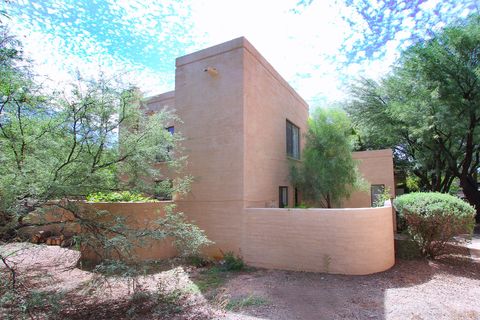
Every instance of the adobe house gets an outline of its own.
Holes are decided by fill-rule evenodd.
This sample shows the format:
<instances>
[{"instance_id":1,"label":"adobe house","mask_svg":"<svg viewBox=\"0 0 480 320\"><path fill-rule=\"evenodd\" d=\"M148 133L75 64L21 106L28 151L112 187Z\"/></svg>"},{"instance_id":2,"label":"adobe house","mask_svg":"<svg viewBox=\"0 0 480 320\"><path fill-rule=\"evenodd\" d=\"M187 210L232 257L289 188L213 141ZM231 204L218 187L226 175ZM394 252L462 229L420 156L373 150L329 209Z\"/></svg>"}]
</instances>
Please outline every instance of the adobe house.
<instances>
[{"instance_id":1,"label":"adobe house","mask_svg":"<svg viewBox=\"0 0 480 320\"><path fill-rule=\"evenodd\" d=\"M300 200L299 195L289 181L289 163L300 161L309 112L309 106L247 40L241 37L176 59L175 90L151 97L145 103L145 112L154 112L167 106L174 109L183 122L174 124L173 130L182 134L187 139L182 142L188 156L187 172L195 177L191 191L184 199L176 201L179 208L198 224L217 245L212 248L218 255L218 248L240 252L245 248L246 208L293 208ZM394 191L392 150L355 153L355 158L360 159L360 170L368 182L372 184L374 193L383 185ZM364 192L355 194L344 203L344 207L371 207L372 194Z\"/></svg>"}]
</instances>

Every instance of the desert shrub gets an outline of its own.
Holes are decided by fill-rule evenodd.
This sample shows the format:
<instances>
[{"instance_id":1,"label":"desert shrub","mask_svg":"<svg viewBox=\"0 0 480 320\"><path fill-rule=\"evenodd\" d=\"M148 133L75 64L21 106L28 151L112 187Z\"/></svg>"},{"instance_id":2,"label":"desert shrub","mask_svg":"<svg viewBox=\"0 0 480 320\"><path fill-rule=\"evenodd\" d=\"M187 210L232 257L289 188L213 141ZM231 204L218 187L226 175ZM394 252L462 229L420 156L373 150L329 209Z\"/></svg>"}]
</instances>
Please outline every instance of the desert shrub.
<instances>
[{"instance_id":1,"label":"desert shrub","mask_svg":"<svg viewBox=\"0 0 480 320\"><path fill-rule=\"evenodd\" d=\"M230 251L229 251L225 253L224 254L222 268L223 270L228 271L239 271L244 269L245 268L245 264L242 258L242 257L239 256Z\"/></svg>"},{"instance_id":2,"label":"desert shrub","mask_svg":"<svg viewBox=\"0 0 480 320\"><path fill-rule=\"evenodd\" d=\"M173 244L182 257L187 257L199 255L203 247L213 244L206 236L204 231L199 228L196 224L190 223L182 212L174 212L175 205L170 205L165 207L165 216L157 221L157 223L161 228L165 236L173 238Z\"/></svg>"},{"instance_id":3,"label":"desert shrub","mask_svg":"<svg viewBox=\"0 0 480 320\"><path fill-rule=\"evenodd\" d=\"M212 260L204 256L197 254L198 255L193 255L186 258L186 262L191 265L198 268L205 267L211 264L212 264Z\"/></svg>"},{"instance_id":4,"label":"desert shrub","mask_svg":"<svg viewBox=\"0 0 480 320\"><path fill-rule=\"evenodd\" d=\"M86 200L90 202L155 202L158 200L147 197L142 194L128 191L122 191L118 192L112 192L106 193L98 192L87 195Z\"/></svg>"},{"instance_id":5,"label":"desert shrub","mask_svg":"<svg viewBox=\"0 0 480 320\"><path fill-rule=\"evenodd\" d=\"M472 232L474 225L475 210L472 206L458 198L447 194L435 193L410 193L412 194L403 195L394 200L394 206L402 218L406 221L408 233L417 244L423 255L429 257L434 258L443 253L447 242L451 240L457 235Z\"/></svg>"}]
</instances>

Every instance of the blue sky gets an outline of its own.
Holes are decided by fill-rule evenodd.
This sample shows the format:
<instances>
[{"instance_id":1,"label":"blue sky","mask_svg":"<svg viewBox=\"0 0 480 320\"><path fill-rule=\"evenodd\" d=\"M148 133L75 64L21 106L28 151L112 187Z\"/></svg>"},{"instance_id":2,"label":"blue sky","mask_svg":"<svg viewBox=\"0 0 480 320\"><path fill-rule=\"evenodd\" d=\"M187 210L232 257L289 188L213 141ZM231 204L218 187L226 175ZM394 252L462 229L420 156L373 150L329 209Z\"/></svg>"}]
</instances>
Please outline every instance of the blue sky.
<instances>
[{"instance_id":1,"label":"blue sky","mask_svg":"<svg viewBox=\"0 0 480 320\"><path fill-rule=\"evenodd\" d=\"M68 81L77 69L86 77L98 75L100 71L108 75L121 74L128 81L135 83L148 94L155 94L174 89L175 58L240 36L245 36L281 74L313 107L344 99L349 81L362 76L378 78L387 71L398 56L399 52L418 38L424 37L438 30L446 24L478 10L478 0L386 0L382 1L350 0L246 0L240 1L218 0L168 0L162 1L140 0L13 0L9 5L2 2L10 16L11 29L23 42L26 54L34 60L37 72L50 78L52 83Z\"/></svg>"}]
</instances>

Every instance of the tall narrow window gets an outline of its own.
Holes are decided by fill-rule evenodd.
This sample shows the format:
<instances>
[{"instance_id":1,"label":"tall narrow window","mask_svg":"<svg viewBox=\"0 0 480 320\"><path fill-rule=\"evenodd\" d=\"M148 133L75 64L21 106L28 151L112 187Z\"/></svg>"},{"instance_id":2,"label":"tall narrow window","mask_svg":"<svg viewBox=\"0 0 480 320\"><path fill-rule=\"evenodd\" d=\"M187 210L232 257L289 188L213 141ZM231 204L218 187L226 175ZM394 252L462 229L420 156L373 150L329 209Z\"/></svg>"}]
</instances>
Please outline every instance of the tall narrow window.
<instances>
[{"instance_id":1,"label":"tall narrow window","mask_svg":"<svg viewBox=\"0 0 480 320\"><path fill-rule=\"evenodd\" d=\"M283 208L288 207L288 187L284 186L280 186L279 189L279 208Z\"/></svg>"},{"instance_id":2,"label":"tall narrow window","mask_svg":"<svg viewBox=\"0 0 480 320\"><path fill-rule=\"evenodd\" d=\"M376 203L380 197L383 193L385 189L385 185L383 184L377 184L375 185L371 185L371 206L373 207Z\"/></svg>"},{"instance_id":3,"label":"tall narrow window","mask_svg":"<svg viewBox=\"0 0 480 320\"><path fill-rule=\"evenodd\" d=\"M298 207L300 204L298 190L296 187L294 190L294 203L295 207Z\"/></svg>"},{"instance_id":4,"label":"tall narrow window","mask_svg":"<svg viewBox=\"0 0 480 320\"><path fill-rule=\"evenodd\" d=\"M286 124L286 139L287 155L291 157L296 159L300 159L300 133L299 128L289 121L287 119Z\"/></svg>"}]
</instances>

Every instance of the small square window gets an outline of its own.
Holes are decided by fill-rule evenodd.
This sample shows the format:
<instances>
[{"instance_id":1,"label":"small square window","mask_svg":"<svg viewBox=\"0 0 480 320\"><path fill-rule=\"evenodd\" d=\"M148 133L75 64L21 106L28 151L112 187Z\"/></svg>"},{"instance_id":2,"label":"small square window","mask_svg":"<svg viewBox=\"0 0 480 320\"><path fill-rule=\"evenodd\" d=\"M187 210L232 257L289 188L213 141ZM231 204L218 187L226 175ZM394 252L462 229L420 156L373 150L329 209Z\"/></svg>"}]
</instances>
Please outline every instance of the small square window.
<instances>
[{"instance_id":1,"label":"small square window","mask_svg":"<svg viewBox=\"0 0 480 320\"><path fill-rule=\"evenodd\" d=\"M384 193L385 189L385 185L383 184L373 184L375 185L371 185L371 206L373 207L380 198L383 193Z\"/></svg>"}]
</instances>

